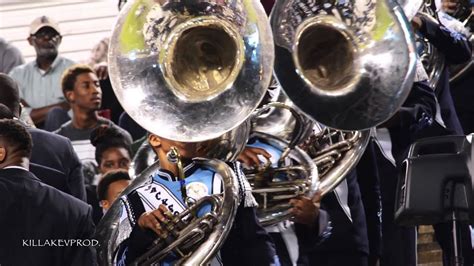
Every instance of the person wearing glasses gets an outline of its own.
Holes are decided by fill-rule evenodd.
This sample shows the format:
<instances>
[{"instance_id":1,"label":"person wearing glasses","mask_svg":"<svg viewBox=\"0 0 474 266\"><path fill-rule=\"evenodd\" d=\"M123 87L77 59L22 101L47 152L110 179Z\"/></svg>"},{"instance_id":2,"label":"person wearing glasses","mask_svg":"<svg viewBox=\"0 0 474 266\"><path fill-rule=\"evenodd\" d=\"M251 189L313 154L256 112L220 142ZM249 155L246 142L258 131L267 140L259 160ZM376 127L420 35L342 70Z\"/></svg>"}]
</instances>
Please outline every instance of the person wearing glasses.
<instances>
[{"instance_id":1,"label":"person wearing glasses","mask_svg":"<svg viewBox=\"0 0 474 266\"><path fill-rule=\"evenodd\" d=\"M30 45L34 47L36 52L36 60L16 67L8 74L18 83L20 90L20 94L25 110L31 117L36 126L42 127L50 110L56 107L56 110L63 111L63 115L67 115L67 112L70 108L68 103L64 98L61 88L61 76L65 69L74 64L75 62L69 59L63 57L58 54L58 49L62 39L61 32L58 23L46 16L42 16L35 19L30 25L28 41Z\"/></svg>"}]
</instances>

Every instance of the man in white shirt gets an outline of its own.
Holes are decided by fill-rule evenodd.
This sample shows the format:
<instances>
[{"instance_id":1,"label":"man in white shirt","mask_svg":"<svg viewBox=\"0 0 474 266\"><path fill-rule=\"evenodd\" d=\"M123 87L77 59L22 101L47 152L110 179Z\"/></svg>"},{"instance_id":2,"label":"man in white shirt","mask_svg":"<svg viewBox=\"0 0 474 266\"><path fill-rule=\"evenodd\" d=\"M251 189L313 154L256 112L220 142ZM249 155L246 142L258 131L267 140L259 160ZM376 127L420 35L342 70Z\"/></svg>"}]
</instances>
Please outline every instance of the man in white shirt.
<instances>
[{"instance_id":1,"label":"man in white shirt","mask_svg":"<svg viewBox=\"0 0 474 266\"><path fill-rule=\"evenodd\" d=\"M19 85L22 102L28 112L36 125L42 125L46 118L48 112L53 108L58 107L65 111L69 110L69 104L64 99L60 84L61 76L65 69L74 64L72 60L67 59L58 55L58 49L62 39L58 23L46 16L42 16L35 19L30 26L28 41L35 49L37 55L36 60L14 68L9 74Z\"/></svg>"}]
</instances>

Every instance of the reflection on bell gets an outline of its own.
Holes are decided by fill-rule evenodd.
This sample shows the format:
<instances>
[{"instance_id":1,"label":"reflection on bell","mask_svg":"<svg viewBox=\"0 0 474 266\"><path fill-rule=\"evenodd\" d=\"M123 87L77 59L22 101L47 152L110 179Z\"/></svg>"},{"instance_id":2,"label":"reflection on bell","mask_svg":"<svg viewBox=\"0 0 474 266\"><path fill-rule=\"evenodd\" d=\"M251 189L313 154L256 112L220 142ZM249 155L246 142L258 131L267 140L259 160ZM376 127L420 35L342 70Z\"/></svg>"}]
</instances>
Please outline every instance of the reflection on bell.
<instances>
[{"instance_id":1,"label":"reflection on bell","mask_svg":"<svg viewBox=\"0 0 474 266\"><path fill-rule=\"evenodd\" d=\"M274 56L272 35L267 18L257 0L245 5L239 1L166 1L140 0L126 5L122 10L113 32L109 54L109 70L113 87L119 101L130 116L139 124L150 132L168 139L186 142L194 142L217 138L240 124L247 119L263 97L271 78Z\"/></svg>"},{"instance_id":2,"label":"reflection on bell","mask_svg":"<svg viewBox=\"0 0 474 266\"><path fill-rule=\"evenodd\" d=\"M275 40L275 75L288 96L299 109L318 122L332 128L344 130L359 130L371 128L382 123L394 114L405 100L413 83L416 57L413 38L409 24L399 6L387 0L369 1L356 0L346 1L341 0L316 2L296 0L283 0L276 2L272 12L271 23Z\"/></svg>"}]
</instances>

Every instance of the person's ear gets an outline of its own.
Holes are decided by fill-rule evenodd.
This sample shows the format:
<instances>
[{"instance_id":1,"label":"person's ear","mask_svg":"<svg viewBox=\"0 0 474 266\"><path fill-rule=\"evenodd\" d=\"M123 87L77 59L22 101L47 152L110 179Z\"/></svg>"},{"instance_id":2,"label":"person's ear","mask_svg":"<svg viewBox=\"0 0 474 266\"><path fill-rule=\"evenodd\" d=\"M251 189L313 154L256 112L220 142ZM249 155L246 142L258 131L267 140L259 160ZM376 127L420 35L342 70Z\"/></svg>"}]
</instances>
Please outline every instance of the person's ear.
<instances>
[{"instance_id":1,"label":"person's ear","mask_svg":"<svg viewBox=\"0 0 474 266\"><path fill-rule=\"evenodd\" d=\"M0 146L0 163L3 163L5 161L7 152L6 148L2 146Z\"/></svg>"},{"instance_id":2,"label":"person's ear","mask_svg":"<svg viewBox=\"0 0 474 266\"><path fill-rule=\"evenodd\" d=\"M149 142L152 147L156 149L157 148L161 147L161 140L159 136L153 134L149 134L148 139Z\"/></svg>"},{"instance_id":3,"label":"person's ear","mask_svg":"<svg viewBox=\"0 0 474 266\"><path fill-rule=\"evenodd\" d=\"M58 39L59 37L58 42L58 46L61 44L62 40L62 35L59 35Z\"/></svg>"},{"instance_id":4,"label":"person's ear","mask_svg":"<svg viewBox=\"0 0 474 266\"><path fill-rule=\"evenodd\" d=\"M107 200L101 200L99 203L99 204L103 209L108 210L110 207L109 201Z\"/></svg>"},{"instance_id":5,"label":"person's ear","mask_svg":"<svg viewBox=\"0 0 474 266\"><path fill-rule=\"evenodd\" d=\"M34 36L30 35L27 39L28 43L32 46L34 46Z\"/></svg>"},{"instance_id":6,"label":"person's ear","mask_svg":"<svg viewBox=\"0 0 474 266\"><path fill-rule=\"evenodd\" d=\"M66 100L70 103L74 103L75 98L74 91L75 90L70 90L66 91Z\"/></svg>"}]
</instances>

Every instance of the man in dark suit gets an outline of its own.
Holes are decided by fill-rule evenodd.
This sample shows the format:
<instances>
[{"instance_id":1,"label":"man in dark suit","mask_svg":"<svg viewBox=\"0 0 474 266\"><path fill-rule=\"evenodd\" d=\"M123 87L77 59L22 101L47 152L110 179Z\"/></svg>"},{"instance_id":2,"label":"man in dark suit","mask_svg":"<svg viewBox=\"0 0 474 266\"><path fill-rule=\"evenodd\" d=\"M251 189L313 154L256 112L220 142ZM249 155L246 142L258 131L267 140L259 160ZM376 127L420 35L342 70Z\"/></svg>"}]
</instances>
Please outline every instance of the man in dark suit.
<instances>
[{"instance_id":1,"label":"man in dark suit","mask_svg":"<svg viewBox=\"0 0 474 266\"><path fill-rule=\"evenodd\" d=\"M85 192L84 179L82 172L82 165L72 147L70 140L64 137L42 130L34 128L27 128L32 137L34 144L30 161L36 164L55 169L63 173L67 177L63 182L59 181L56 183L65 183L67 186L55 187L65 192L72 195L81 200L86 201L86 196ZM19 91L16 82L5 74L0 74L0 103L8 107L14 117L19 117L21 112ZM39 178L43 177L38 173L33 171ZM48 184L54 186L53 182L52 184L42 180Z\"/></svg>"},{"instance_id":2,"label":"man in dark suit","mask_svg":"<svg viewBox=\"0 0 474 266\"><path fill-rule=\"evenodd\" d=\"M31 136L20 122L10 119L0 119L0 250L0 265L91 265L95 265L95 254L93 245L97 245L97 241L91 238L94 232L90 206L79 200L54 188L44 184L29 171L29 158L32 148Z\"/></svg>"}]
</instances>

